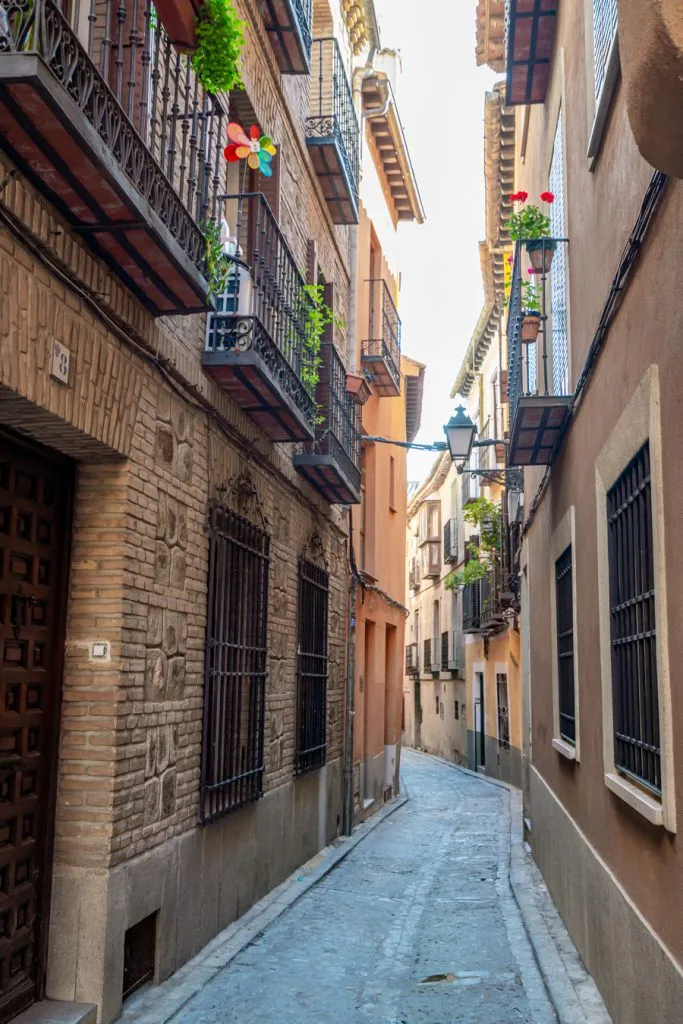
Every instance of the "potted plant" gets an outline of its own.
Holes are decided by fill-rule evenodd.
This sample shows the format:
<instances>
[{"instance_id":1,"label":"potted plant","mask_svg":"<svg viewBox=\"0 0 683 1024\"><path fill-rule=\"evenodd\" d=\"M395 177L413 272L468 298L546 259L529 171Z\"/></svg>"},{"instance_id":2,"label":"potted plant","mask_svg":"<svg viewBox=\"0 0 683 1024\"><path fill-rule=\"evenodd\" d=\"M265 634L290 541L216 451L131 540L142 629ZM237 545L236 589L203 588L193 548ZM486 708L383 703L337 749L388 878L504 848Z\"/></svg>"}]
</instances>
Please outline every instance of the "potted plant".
<instances>
[{"instance_id":1,"label":"potted plant","mask_svg":"<svg viewBox=\"0 0 683 1024\"><path fill-rule=\"evenodd\" d=\"M536 342L540 328L541 314L539 299L535 283L530 281L522 282L522 308L521 341L526 344L531 344Z\"/></svg>"},{"instance_id":2,"label":"potted plant","mask_svg":"<svg viewBox=\"0 0 683 1024\"><path fill-rule=\"evenodd\" d=\"M347 372L346 377L346 391L352 398L354 402L359 405L364 405L370 396L370 389L364 375L362 374Z\"/></svg>"},{"instance_id":3,"label":"potted plant","mask_svg":"<svg viewBox=\"0 0 683 1024\"><path fill-rule=\"evenodd\" d=\"M201 83L207 91L215 94L229 91L241 84L238 63L244 41L243 30L244 24L238 17L233 5L233 0L155 0L155 10L174 48L180 53L193 53L192 66Z\"/></svg>"},{"instance_id":4,"label":"potted plant","mask_svg":"<svg viewBox=\"0 0 683 1024\"><path fill-rule=\"evenodd\" d=\"M507 220L505 226L512 241L523 241L535 273L549 272L557 243L550 237L550 218L537 205L524 206ZM510 196L510 201L525 204L529 194L521 191ZM541 202L548 204L554 203L554 195L550 192L543 192L540 197Z\"/></svg>"}]
</instances>

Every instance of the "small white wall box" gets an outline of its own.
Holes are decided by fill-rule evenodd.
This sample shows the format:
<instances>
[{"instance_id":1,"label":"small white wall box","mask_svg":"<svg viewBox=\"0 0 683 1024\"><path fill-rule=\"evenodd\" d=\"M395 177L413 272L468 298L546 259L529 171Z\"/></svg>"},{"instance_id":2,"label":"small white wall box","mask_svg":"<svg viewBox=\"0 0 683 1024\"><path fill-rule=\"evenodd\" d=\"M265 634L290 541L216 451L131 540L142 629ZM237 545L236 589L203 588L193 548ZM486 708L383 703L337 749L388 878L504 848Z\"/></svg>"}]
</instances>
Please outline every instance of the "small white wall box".
<instances>
[{"instance_id":1,"label":"small white wall box","mask_svg":"<svg viewBox=\"0 0 683 1024\"><path fill-rule=\"evenodd\" d=\"M108 642L93 642L90 646L90 659L96 661L103 661L109 659L110 647Z\"/></svg>"}]
</instances>

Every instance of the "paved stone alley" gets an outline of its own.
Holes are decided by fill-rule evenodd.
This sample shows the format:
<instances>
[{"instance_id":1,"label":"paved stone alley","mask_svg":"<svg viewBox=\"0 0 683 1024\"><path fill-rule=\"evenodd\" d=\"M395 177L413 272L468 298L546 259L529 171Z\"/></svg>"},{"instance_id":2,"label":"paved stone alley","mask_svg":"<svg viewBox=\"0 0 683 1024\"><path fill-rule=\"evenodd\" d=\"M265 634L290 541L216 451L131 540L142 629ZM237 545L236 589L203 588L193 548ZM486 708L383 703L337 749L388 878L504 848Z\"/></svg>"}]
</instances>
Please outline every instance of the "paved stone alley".
<instances>
[{"instance_id":1,"label":"paved stone alley","mask_svg":"<svg viewBox=\"0 0 683 1024\"><path fill-rule=\"evenodd\" d=\"M510 847L509 797L506 790L437 760L405 750L402 774L411 799L377 826L347 857L258 935L171 1016L147 1011L123 1019L170 1020L177 1024L218 1024L247 1021L262 1024L495 1024L539 1024L559 1020L570 1024L608 1022L593 986L574 953L574 981L582 992L582 1005L572 984L568 1004L555 1012L509 883Z\"/></svg>"}]
</instances>

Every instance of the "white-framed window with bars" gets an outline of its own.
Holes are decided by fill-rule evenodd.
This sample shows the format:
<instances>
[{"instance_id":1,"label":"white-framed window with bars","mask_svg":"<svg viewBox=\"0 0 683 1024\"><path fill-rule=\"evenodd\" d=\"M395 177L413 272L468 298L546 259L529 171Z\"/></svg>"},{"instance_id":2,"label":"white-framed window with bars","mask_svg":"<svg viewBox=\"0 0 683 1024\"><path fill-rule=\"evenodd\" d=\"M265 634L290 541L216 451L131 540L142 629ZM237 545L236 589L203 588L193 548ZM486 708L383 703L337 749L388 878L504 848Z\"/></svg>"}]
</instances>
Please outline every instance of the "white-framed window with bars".
<instances>
[{"instance_id":1,"label":"white-framed window with bars","mask_svg":"<svg viewBox=\"0 0 683 1024\"><path fill-rule=\"evenodd\" d=\"M595 98L599 99L606 78L610 54L617 29L617 0L593 0L593 43Z\"/></svg>"},{"instance_id":2,"label":"white-framed window with bars","mask_svg":"<svg viewBox=\"0 0 683 1024\"><path fill-rule=\"evenodd\" d=\"M568 295L568 264L566 243L558 243L555 253L550 274L551 284L551 339L553 395L569 395ZM567 238L565 199L564 161L564 135L563 112L560 108L556 129L549 178L549 189L555 197L550 209L550 229L552 238Z\"/></svg>"}]
</instances>

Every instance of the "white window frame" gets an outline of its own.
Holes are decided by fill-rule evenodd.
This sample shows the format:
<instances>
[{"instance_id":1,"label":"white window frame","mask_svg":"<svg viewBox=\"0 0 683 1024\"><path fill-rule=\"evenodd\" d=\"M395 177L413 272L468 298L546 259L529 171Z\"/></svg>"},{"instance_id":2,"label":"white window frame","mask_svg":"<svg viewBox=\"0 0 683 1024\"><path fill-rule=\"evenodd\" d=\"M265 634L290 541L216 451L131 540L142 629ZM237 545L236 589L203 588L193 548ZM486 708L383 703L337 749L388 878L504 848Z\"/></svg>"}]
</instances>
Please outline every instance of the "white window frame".
<instances>
[{"instance_id":1,"label":"white window frame","mask_svg":"<svg viewBox=\"0 0 683 1024\"><path fill-rule=\"evenodd\" d=\"M579 658L578 652L577 611L577 591L575 507L573 505L568 508L552 534L550 546L550 570L549 575L551 623L552 677L553 720L553 736L551 742L553 748L561 755L569 760L580 762ZM560 737L559 707L559 686L557 629L556 561L571 544L573 624L573 648L575 731L575 745L573 745Z\"/></svg>"},{"instance_id":2,"label":"white window frame","mask_svg":"<svg viewBox=\"0 0 683 1024\"><path fill-rule=\"evenodd\" d=\"M673 749L673 730L668 642L667 601L660 404L658 366L651 365L638 385L596 459L595 478L596 493L600 655L602 697L604 782L609 789L654 825L662 826L672 833L676 833L675 783ZM656 651L661 752L662 794L661 801L617 772L614 753L613 702L607 510L607 493L631 460L648 439L650 448L654 581L655 585Z\"/></svg>"}]
</instances>

